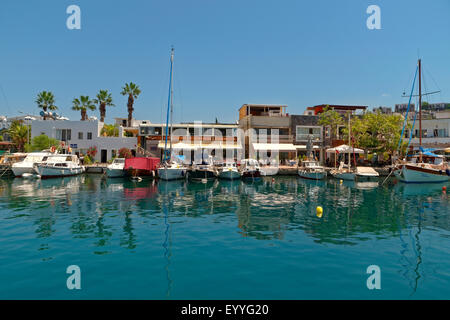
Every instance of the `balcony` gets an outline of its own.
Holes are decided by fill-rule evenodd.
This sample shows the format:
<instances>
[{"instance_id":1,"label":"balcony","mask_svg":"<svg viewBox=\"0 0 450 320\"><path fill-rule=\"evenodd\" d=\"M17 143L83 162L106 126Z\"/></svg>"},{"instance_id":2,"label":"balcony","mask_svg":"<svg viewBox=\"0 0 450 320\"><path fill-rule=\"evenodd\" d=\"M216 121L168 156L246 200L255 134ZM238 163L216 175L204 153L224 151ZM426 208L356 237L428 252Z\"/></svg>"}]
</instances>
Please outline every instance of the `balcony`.
<instances>
[{"instance_id":1,"label":"balcony","mask_svg":"<svg viewBox=\"0 0 450 320\"><path fill-rule=\"evenodd\" d=\"M297 134L296 137L296 141L308 141L310 136L312 137L312 141L317 142L321 142L322 140L322 136L319 134Z\"/></svg>"}]
</instances>

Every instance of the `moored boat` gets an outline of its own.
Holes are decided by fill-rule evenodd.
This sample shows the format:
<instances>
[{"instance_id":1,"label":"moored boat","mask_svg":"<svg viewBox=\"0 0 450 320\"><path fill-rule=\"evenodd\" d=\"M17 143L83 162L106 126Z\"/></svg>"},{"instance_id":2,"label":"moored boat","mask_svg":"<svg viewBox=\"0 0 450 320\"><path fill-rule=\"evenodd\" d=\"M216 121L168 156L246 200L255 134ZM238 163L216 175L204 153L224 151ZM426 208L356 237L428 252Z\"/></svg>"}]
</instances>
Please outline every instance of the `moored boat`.
<instances>
[{"instance_id":1,"label":"moored boat","mask_svg":"<svg viewBox=\"0 0 450 320\"><path fill-rule=\"evenodd\" d=\"M317 180L321 180L325 178L326 176L326 172L323 166L320 166L319 162L315 160L304 160L306 161L302 161L302 166L299 167L298 171L298 175L303 178L308 179Z\"/></svg>"},{"instance_id":2,"label":"moored boat","mask_svg":"<svg viewBox=\"0 0 450 320\"><path fill-rule=\"evenodd\" d=\"M370 167L366 167L358 166L360 167L356 167L356 178L358 181L369 180L373 180L378 178L379 177L379 173L372 168Z\"/></svg>"},{"instance_id":3,"label":"moored boat","mask_svg":"<svg viewBox=\"0 0 450 320\"><path fill-rule=\"evenodd\" d=\"M398 165L394 172L395 177L400 181L406 183L433 183L448 182L450 178L450 169L444 164L440 166L435 166L431 164L423 163L406 163Z\"/></svg>"},{"instance_id":4,"label":"moored boat","mask_svg":"<svg viewBox=\"0 0 450 320\"><path fill-rule=\"evenodd\" d=\"M159 158L151 157L134 157L125 160L124 170L128 173L127 174L133 178L141 177L143 176L152 177L156 176L156 171L158 167L160 162Z\"/></svg>"},{"instance_id":5,"label":"moored boat","mask_svg":"<svg viewBox=\"0 0 450 320\"><path fill-rule=\"evenodd\" d=\"M184 178L188 169L181 164L173 161L172 156L172 133L173 125L171 121L170 126L170 145L168 149L169 125L169 118L171 119L173 118L168 116L173 113L173 73L174 51L173 47L171 51L170 62L170 72L169 91L169 95L166 120L165 135L165 139L163 162L157 169L158 177L163 180L175 180Z\"/></svg>"},{"instance_id":6,"label":"moored boat","mask_svg":"<svg viewBox=\"0 0 450 320\"><path fill-rule=\"evenodd\" d=\"M35 172L43 179L48 178L61 177L72 176L80 174L85 170L81 165L78 156L74 155L65 155L61 154L57 155L49 156L45 157L41 163L35 163L34 168Z\"/></svg>"},{"instance_id":7,"label":"moored boat","mask_svg":"<svg viewBox=\"0 0 450 320\"><path fill-rule=\"evenodd\" d=\"M123 177L128 173L124 170L125 164L125 158L115 158L106 168L106 173L107 177L113 178L116 177Z\"/></svg>"},{"instance_id":8,"label":"moored boat","mask_svg":"<svg viewBox=\"0 0 450 320\"><path fill-rule=\"evenodd\" d=\"M34 165L40 163L41 163L46 160L46 156L47 157L55 154L51 152L31 152L33 153L28 153L25 158L21 161L13 163L11 167L11 168L13 172L16 177L20 177L24 174L35 174Z\"/></svg>"},{"instance_id":9,"label":"moored boat","mask_svg":"<svg viewBox=\"0 0 450 320\"><path fill-rule=\"evenodd\" d=\"M238 169L237 168L236 163L232 162L225 162L224 164L217 166L216 171L217 169L217 174L220 179L225 179L229 180L240 179L241 175Z\"/></svg>"},{"instance_id":10,"label":"moored boat","mask_svg":"<svg viewBox=\"0 0 450 320\"><path fill-rule=\"evenodd\" d=\"M259 165L257 161L253 159L243 159L241 163L241 176L243 180L248 181L260 181L261 179L261 171Z\"/></svg>"},{"instance_id":11,"label":"moored boat","mask_svg":"<svg viewBox=\"0 0 450 320\"><path fill-rule=\"evenodd\" d=\"M168 162L170 163L165 163L162 165L157 169L158 177L163 180L175 180L185 178L187 169L181 164L179 164L175 162Z\"/></svg>"},{"instance_id":12,"label":"moored boat","mask_svg":"<svg viewBox=\"0 0 450 320\"><path fill-rule=\"evenodd\" d=\"M194 181L198 181L205 182L210 181L216 179L216 174L214 168L210 165L206 165L202 164L198 165L199 164L194 164L189 172L188 176L190 180Z\"/></svg>"}]
</instances>

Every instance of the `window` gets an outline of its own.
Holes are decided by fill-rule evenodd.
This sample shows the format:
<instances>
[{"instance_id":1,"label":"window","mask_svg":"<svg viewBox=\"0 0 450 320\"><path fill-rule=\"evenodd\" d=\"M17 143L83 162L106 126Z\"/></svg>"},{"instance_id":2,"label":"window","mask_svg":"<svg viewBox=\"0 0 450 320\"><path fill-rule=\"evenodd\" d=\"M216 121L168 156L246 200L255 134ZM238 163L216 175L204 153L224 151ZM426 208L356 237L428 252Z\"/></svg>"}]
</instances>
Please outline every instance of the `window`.
<instances>
[{"instance_id":1,"label":"window","mask_svg":"<svg viewBox=\"0 0 450 320\"><path fill-rule=\"evenodd\" d=\"M56 139L62 141L70 141L71 139L71 129L56 129Z\"/></svg>"},{"instance_id":2,"label":"window","mask_svg":"<svg viewBox=\"0 0 450 320\"><path fill-rule=\"evenodd\" d=\"M78 138L79 140L83 140L83 132L79 132L78 134Z\"/></svg>"},{"instance_id":3,"label":"window","mask_svg":"<svg viewBox=\"0 0 450 320\"><path fill-rule=\"evenodd\" d=\"M87 140L92 140L92 132L87 132Z\"/></svg>"},{"instance_id":4,"label":"window","mask_svg":"<svg viewBox=\"0 0 450 320\"><path fill-rule=\"evenodd\" d=\"M308 140L309 136L312 135L313 140L321 139L321 128L319 127L311 127L297 126L296 129L296 140L299 141L304 141Z\"/></svg>"}]
</instances>

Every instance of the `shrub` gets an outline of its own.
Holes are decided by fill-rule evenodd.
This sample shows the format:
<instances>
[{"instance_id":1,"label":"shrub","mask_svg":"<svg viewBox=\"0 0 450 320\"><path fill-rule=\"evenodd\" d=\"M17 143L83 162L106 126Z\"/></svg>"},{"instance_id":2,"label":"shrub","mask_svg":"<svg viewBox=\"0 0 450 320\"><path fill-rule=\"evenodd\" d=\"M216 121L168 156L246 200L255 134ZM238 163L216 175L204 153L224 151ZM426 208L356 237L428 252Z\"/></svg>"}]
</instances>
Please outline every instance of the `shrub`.
<instances>
[{"instance_id":1,"label":"shrub","mask_svg":"<svg viewBox=\"0 0 450 320\"><path fill-rule=\"evenodd\" d=\"M132 154L130 149L126 148L121 148L120 150L119 148L118 155L119 153L119 158L124 158L129 159L127 158L132 158Z\"/></svg>"},{"instance_id":2,"label":"shrub","mask_svg":"<svg viewBox=\"0 0 450 320\"><path fill-rule=\"evenodd\" d=\"M88 155L91 159L91 160L95 158L95 156L97 153L97 147L95 146L91 146L87 151L87 157Z\"/></svg>"}]
</instances>

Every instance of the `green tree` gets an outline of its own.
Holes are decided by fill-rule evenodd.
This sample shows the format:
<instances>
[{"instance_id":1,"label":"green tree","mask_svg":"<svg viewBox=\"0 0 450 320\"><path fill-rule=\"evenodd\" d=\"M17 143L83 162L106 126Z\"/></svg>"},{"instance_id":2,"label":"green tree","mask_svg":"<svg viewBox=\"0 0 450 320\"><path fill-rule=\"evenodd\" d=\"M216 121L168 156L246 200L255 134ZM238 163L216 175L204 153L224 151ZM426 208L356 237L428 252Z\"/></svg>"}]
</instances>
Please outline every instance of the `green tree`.
<instances>
[{"instance_id":1,"label":"green tree","mask_svg":"<svg viewBox=\"0 0 450 320\"><path fill-rule=\"evenodd\" d=\"M93 101L89 99L89 96L80 96L80 98L75 98L72 103L73 105L72 110L79 111L80 111L81 115L81 121L83 121L87 120L87 109L91 110L92 111L96 109L96 107Z\"/></svg>"},{"instance_id":2,"label":"green tree","mask_svg":"<svg viewBox=\"0 0 450 320\"><path fill-rule=\"evenodd\" d=\"M329 108L328 104L327 106L324 110L324 112L319 115L319 125L325 126L329 126L331 129L331 137L336 139L337 135L337 130L338 126L342 125L344 122L342 115L337 112L334 110Z\"/></svg>"},{"instance_id":3,"label":"green tree","mask_svg":"<svg viewBox=\"0 0 450 320\"><path fill-rule=\"evenodd\" d=\"M55 105L55 99L53 93L49 91L43 91L39 93L35 102L37 103L38 107L39 108L41 108L44 112L56 110L59 108ZM44 114L43 119L45 120L48 118Z\"/></svg>"},{"instance_id":4,"label":"green tree","mask_svg":"<svg viewBox=\"0 0 450 320\"><path fill-rule=\"evenodd\" d=\"M99 105L100 117L100 122L104 122L105 117L106 113L106 106L114 106L111 94L107 92L109 91L107 90L100 90L96 97L96 99L94 99L94 103L95 103Z\"/></svg>"},{"instance_id":5,"label":"green tree","mask_svg":"<svg viewBox=\"0 0 450 320\"><path fill-rule=\"evenodd\" d=\"M117 125L113 124L104 124L103 128L101 130L101 135L111 137L118 137L119 135L119 129Z\"/></svg>"},{"instance_id":6,"label":"green tree","mask_svg":"<svg viewBox=\"0 0 450 320\"><path fill-rule=\"evenodd\" d=\"M50 149L53 145L56 148L58 148L60 143L57 139L51 138L44 134L43 134L33 138L31 142L31 150L34 151L41 151L46 149Z\"/></svg>"},{"instance_id":7,"label":"green tree","mask_svg":"<svg viewBox=\"0 0 450 320\"><path fill-rule=\"evenodd\" d=\"M7 132L15 146L18 151L21 152L25 151L25 146L28 141L29 130L29 126L24 125L19 121L13 121L10 127L7 131Z\"/></svg>"},{"instance_id":8,"label":"green tree","mask_svg":"<svg viewBox=\"0 0 450 320\"><path fill-rule=\"evenodd\" d=\"M134 104L134 100L138 97L141 92L141 91L137 85L131 82L128 84L127 82L125 85L122 89L122 90L121 94L125 96L128 95L128 101L127 105L128 111L128 126L131 127L132 115L134 110L133 106Z\"/></svg>"},{"instance_id":9,"label":"green tree","mask_svg":"<svg viewBox=\"0 0 450 320\"><path fill-rule=\"evenodd\" d=\"M367 112L361 117L353 117L351 121L352 140L354 144L354 146L365 150L365 153L372 152L382 153L386 152L390 154L397 150L398 145L401 134L403 123L403 118L399 115L394 115L384 114L379 111L375 112ZM344 130L344 139L348 139L348 126ZM408 142L406 138L401 147L403 152Z\"/></svg>"}]
</instances>

